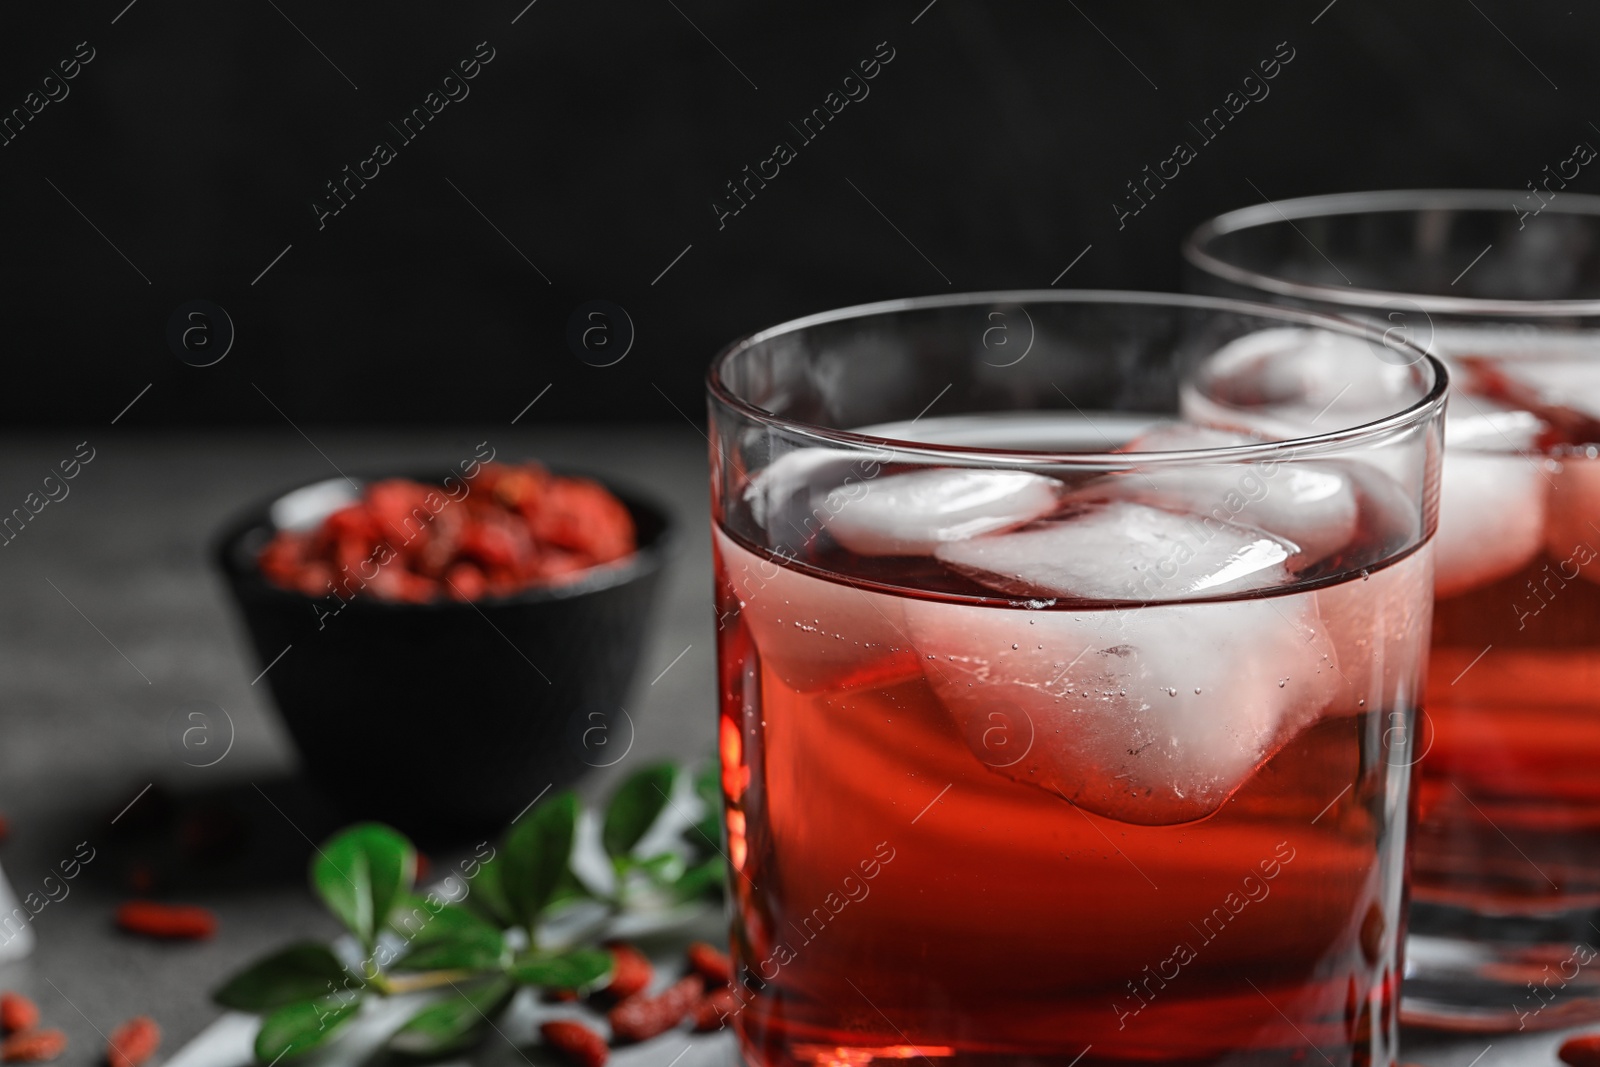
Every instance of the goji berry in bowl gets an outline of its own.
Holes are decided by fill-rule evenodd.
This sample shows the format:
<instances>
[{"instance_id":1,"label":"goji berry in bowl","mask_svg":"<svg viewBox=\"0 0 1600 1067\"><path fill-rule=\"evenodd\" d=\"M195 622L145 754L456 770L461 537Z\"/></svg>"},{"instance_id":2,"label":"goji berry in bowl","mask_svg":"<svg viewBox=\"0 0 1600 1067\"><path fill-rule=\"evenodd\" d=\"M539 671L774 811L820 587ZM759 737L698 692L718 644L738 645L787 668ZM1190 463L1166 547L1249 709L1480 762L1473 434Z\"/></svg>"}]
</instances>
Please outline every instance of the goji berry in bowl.
<instances>
[{"instance_id":1,"label":"goji berry in bowl","mask_svg":"<svg viewBox=\"0 0 1600 1067\"><path fill-rule=\"evenodd\" d=\"M311 780L354 817L381 818L419 834L463 836L503 826L544 789L568 783L625 749L633 721L623 712L672 538L672 522L665 508L621 487L529 465L469 461L456 470L401 477L330 479L282 493L247 510L221 530L214 553L241 613L262 674Z\"/></svg>"}]
</instances>

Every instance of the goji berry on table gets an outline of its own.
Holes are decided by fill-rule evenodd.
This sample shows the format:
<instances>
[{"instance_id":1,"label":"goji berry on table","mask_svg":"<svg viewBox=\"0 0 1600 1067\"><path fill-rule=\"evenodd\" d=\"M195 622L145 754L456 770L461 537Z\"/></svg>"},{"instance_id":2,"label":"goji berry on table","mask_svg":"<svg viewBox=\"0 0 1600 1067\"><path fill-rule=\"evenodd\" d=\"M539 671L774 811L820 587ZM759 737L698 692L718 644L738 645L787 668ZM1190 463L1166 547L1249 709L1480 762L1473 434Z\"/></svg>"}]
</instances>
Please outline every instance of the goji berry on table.
<instances>
[{"instance_id":1,"label":"goji berry on table","mask_svg":"<svg viewBox=\"0 0 1600 1067\"><path fill-rule=\"evenodd\" d=\"M550 1047L575 1067L602 1067L609 1055L607 1043L600 1034L581 1023L569 1020L559 1020L543 1023L540 1028L541 1036Z\"/></svg>"},{"instance_id":2,"label":"goji berry on table","mask_svg":"<svg viewBox=\"0 0 1600 1067\"><path fill-rule=\"evenodd\" d=\"M40 1014L36 1005L31 999L12 991L0 992L0 1032L13 1033L32 1029L38 1025Z\"/></svg>"},{"instance_id":3,"label":"goji berry on table","mask_svg":"<svg viewBox=\"0 0 1600 1067\"><path fill-rule=\"evenodd\" d=\"M1564 1041L1558 1051L1559 1058L1571 1067L1600 1067L1600 1032L1575 1036Z\"/></svg>"},{"instance_id":4,"label":"goji berry on table","mask_svg":"<svg viewBox=\"0 0 1600 1067\"><path fill-rule=\"evenodd\" d=\"M215 915L206 908L188 905L171 905L148 901L131 901L119 906L116 915L116 924L126 932L162 939L193 940L210 938L215 934L217 923Z\"/></svg>"},{"instance_id":5,"label":"goji berry on table","mask_svg":"<svg viewBox=\"0 0 1600 1067\"><path fill-rule=\"evenodd\" d=\"M606 946L613 959L613 974L610 982L601 992L620 1001L641 993L648 987L653 977L653 968L647 957L637 949L627 943L615 942Z\"/></svg>"},{"instance_id":6,"label":"goji berry on table","mask_svg":"<svg viewBox=\"0 0 1600 1067\"><path fill-rule=\"evenodd\" d=\"M690 975L679 980L658 996L653 997L637 994L616 1005L607 1015L615 1039L626 1042L643 1041L676 1027L691 1013L702 997L704 985L699 975Z\"/></svg>"},{"instance_id":7,"label":"goji berry on table","mask_svg":"<svg viewBox=\"0 0 1600 1067\"><path fill-rule=\"evenodd\" d=\"M729 984L732 979L732 965L729 956L706 942L695 942L688 947L687 956L690 967L703 978L708 986L715 987Z\"/></svg>"},{"instance_id":8,"label":"goji berry on table","mask_svg":"<svg viewBox=\"0 0 1600 1067\"><path fill-rule=\"evenodd\" d=\"M66 1035L59 1030L31 1030L13 1035L0 1042L0 1060L9 1063L29 1063L49 1061L56 1058L65 1050L67 1043Z\"/></svg>"},{"instance_id":9,"label":"goji berry on table","mask_svg":"<svg viewBox=\"0 0 1600 1067\"><path fill-rule=\"evenodd\" d=\"M707 1032L722 1028L727 1018L736 1013L739 1002L730 988L722 987L711 991L702 998L693 1010L694 1031L699 1032Z\"/></svg>"},{"instance_id":10,"label":"goji berry on table","mask_svg":"<svg viewBox=\"0 0 1600 1067\"><path fill-rule=\"evenodd\" d=\"M106 1059L109 1067L140 1067L152 1057L160 1045L161 1030L154 1020L146 1016L137 1016L123 1023L111 1032L107 1042Z\"/></svg>"}]
</instances>

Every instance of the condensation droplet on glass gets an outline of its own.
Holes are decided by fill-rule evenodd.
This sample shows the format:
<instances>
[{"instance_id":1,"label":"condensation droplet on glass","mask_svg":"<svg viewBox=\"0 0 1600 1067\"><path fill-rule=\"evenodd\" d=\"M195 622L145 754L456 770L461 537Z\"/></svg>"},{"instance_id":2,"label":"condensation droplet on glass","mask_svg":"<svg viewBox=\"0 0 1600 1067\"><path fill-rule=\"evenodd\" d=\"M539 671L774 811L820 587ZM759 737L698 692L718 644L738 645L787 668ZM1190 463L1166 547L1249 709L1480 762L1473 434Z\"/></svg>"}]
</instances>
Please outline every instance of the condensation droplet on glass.
<instances>
[{"instance_id":1,"label":"condensation droplet on glass","mask_svg":"<svg viewBox=\"0 0 1600 1067\"><path fill-rule=\"evenodd\" d=\"M1279 680L1278 684L1279 688L1284 688L1286 684L1289 679L1285 677Z\"/></svg>"}]
</instances>

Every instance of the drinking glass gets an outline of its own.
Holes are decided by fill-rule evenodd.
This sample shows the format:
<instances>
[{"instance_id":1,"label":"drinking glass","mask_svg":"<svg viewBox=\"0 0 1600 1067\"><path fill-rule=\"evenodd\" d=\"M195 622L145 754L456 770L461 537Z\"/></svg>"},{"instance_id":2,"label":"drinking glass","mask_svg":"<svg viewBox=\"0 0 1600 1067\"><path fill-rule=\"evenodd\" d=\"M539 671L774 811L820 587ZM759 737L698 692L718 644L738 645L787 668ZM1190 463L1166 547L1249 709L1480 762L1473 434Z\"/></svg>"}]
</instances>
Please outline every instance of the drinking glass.
<instances>
[{"instance_id":1,"label":"drinking glass","mask_svg":"<svg viewBox=\"0 0 1600 1067\"><path fill-rule=\"evenodd\" d=\"M746 1062L761 1067L859 1067L877 1061L1001 1065L1393 1063L1414 737L1430 612L1435 491L1446 378L1439 363L1376 329L1312 313L1226 300L1149 294L1045 291L964 295L869 305L797 320L737 342L715 360L708 379L720 698L719 739L737 967L729 1015ZM1365 424L1278 441L1179 420L1181 395L1252 404L1206 366L1266 336L1353 346L1382 367L1387 393Z\"/></svg>"},{"instance_id":2,"label":"drinking glass","mask_svg":"<svg viewBox=\"0 0 1600 1067\"><path fill-rule=\"evenodd\" d=\"M1453 381L1435 552L1437 596L1420 763L1419 822L1412 832L1410 941L1403 1013L1407 1021L1464 1029L1552 1027L1600 1013L1595 947L1600 937L1600 561L1600 265L1600 199L1561 191L1559 177L1539 191L1400 191L1334 195L1260 205L1221 216L1198 229L1183 248L1195 285L1205 291L1253 296L1369 318L1392 339L1406 338L1449 362ZM1321 426L1340 425L1337 409Z\"/></svg>"}]
</instances>

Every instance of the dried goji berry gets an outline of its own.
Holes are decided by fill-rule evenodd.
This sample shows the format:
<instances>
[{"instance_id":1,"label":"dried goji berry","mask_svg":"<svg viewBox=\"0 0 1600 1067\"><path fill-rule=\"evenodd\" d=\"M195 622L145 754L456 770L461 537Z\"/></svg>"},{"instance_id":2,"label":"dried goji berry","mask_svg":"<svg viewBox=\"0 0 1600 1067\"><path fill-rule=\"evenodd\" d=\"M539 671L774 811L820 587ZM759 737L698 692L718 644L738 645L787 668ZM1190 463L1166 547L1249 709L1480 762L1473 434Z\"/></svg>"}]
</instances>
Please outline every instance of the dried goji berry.
<instances>
[{"instance_id":1,"label":"dried goji berry","mask_svg":"<svg viewBox=\"0 0 1600 1067\"><path fill-rule=\"evenodd\" d=\"M10 991L0 992L0 1032L11 1033L29 1030L38 1025L39 1019L39 1012L35 1003L23 995Z\"/></svg>"},{"instance_id":2,"label":"dried goji berry","mask_svg":"<svg viewBox=\"0 0 1600 1067\"><path fill-rule=\"evenodd\" d=\"M206 908L184 905L169 905L146 901L132 901L119 906L116 915L117 924L127 932L163 939L207 939L215 934L217 923L215 915Z\"/></svg>"},{"instance_id":3,"label":"dried goji berry","mask_svg":"<svg viewBox=\"0 0 1600 1067\"><path fill-rule=\"evenodd\" d=\"M619 942L606 945L613 959L613 974L610 982L601 992L620 1001L641 993L649 986L653 976L653 968L649 960L639 950L628 944Z\"/></svg>"},{"instance_id":4,"label":"dried goji berry","mask_svg":"<svg viewBox=\"0 0 1600 1067\"><path fill-rule=\"evenodd\" d=\"M721 1029L726 1023L726 1019L736 1013L739 1003L731 989L724 987L710 991L693 1009L694 1031L705 1032Z\"/></svg>"},{"instance_id":5,"label":"dried goji berry","mask_svg":"<svg viewBox=\"0 0 1600 1067\"><path fill-rule=\"evenodd\" d=\"M0 1043L0 1060L9 1063L29 1063L53 1060L65 1050L67 1043L66 1035L59 1030L32 1030L13 1035Z\"/></svg>"},{"instance_id":6,"label":"dried goji berry","mask_svg":"<svg viewBox=\"0 0 1600 1067\"><path fill-rule=\"evenodd\" d=\"M607 1043L601 1035L581 1023L569 1020L559 1020L543 1023L540 1028L541 1036L550 1047L575 1067L602 1067L609 1055Z\"/></svg>"},{"instance_id":7,"label":"dried goji berry","mask_svg":"<svg viewBox=\"0 0 1600 1067\"><path fill-rule=\"evenodd\" d=\"M330 513L313 532L279 530L257 556L260 574L273 584L319 598L335 592L342 600L363 592L377 599L422 603L447 598L471 600L514 593L533 584L553 584L595 566L627 556L636 549L637 535L629 508L598 482L554 476L537 465L474 464L465 493L396 478L368 485L361 499Z\"/></svg>"},{"instance_id":8,"label":"dried goji berry","mask_svg":"<svg viewBox=\"0 0 1600 1067\"><path fill-rule=\"evenodd\" d=\"M451 565L446 575L446 581L455 599L469 601L481 598L487 590L487 583L482 570L472 563L462 562Z\"/></svg>"},{"instance_id":9,"label":"dried goji berry","mask_svg":"<svg viewBox=\"0 0 1600 1067\"><path fill-rule=\"evenodd\" d=\"M643 1041L674 1028L684 1020L700 1001L705 987L699 975L690 975L679 980L658 996L653 997L637 994L612 1008L607 1017L615 1039L626 1042Z\"/></svg>"},{"instance_id":10,"label":"dried goji berry","mask_svg":"<svg viewBox=\"0 0 1600 1067\"><path fill-rule=\"evenodd\" d=\"M381 538L402 551L420 536L425 536L431 520L431 514L426 504L428 489L418 483L402 479L391 479L370 484L365 491L365 500Z\"/></svg>"},{"instance_id":11,"label":"dried goji berry","mask_svg":"<svg viewBox=\"0 0 1600 1067\"><path fill-rule=\"evenodd\" d=\"M106 1057L109 1067L140 1067L153 1056L160 1044L161 1034L159 1026L148 1016L137 1016L123 1023L112 1032L108 1040Z\"/></svg>"},{"instance_id":12,"label":"dried goji berry","mask_svg":"<svg viewBox=\"0 0 1600 1067\"><path fill-rule=\"evenodd\" d=\"M687 951L687 957L690 967L705 980L708 987L725 986L732 981L732 963L727 955L708 943L696 942L690 945Z\"/></svg>"},{"instance_id":13,"label":"dried goji berry","mask_svg":"<svg viewBox=\"0 0 1600 1067\"><path fill-rule=\"evenodd\" d=\"M604 563L627 555L634 548L635 532L631 516L626 507L601 485L586 479L556 478L547 488L536 515L532 519L535 535L544 541L589 557L592 563Z\"/></svg>"},{"instance_id":14,"label":"dried goji berry","mask_svg":"<svg viewBox=\"0 0 1600 1067\"><path fill-rule=\"evenodd\" d=\"M518 561L517 538L509 529L490 522L480 522L463 533L458 550L460 555L478 563L488 571L512 566Z\"/></svg>"},{"instance_id":15,"label":"dried goji berry","mask_svg":"<svg viewBox=\"0 0 1600 1067\"><path fill-rule=\"evenodd\" d=\"M1600 1033L1575 1036L1568 1039L1560 1046L1558 1054L1561 1060L1572 1067L1600 1067Z\"/></svg>"}]
</instances>

